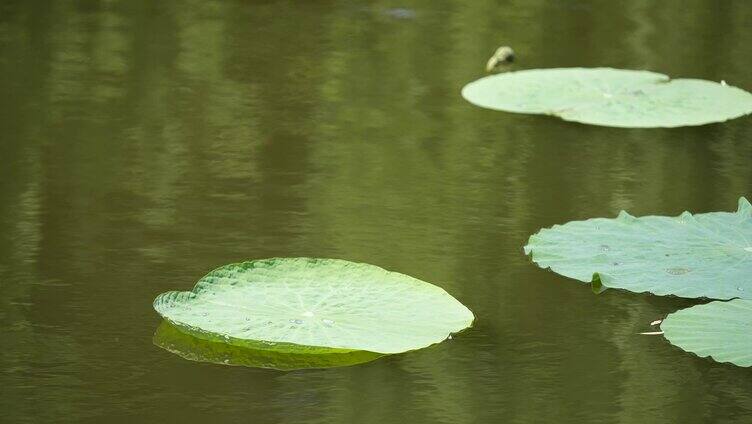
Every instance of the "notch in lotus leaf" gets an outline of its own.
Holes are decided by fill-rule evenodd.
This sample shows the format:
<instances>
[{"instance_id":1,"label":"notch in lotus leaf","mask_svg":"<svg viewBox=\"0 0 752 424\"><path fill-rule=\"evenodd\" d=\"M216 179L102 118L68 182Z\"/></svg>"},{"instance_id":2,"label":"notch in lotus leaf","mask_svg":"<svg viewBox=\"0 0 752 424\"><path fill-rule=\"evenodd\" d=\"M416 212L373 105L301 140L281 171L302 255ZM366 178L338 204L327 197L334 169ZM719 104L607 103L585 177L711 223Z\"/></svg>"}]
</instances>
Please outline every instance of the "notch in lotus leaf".
<instances>
[{"instance_id":1,"label":"notch in lotus leaf","mask_svg":"<svg viewBox=\"0 0 752 424\"><path fill-rule=\"evenodd\" d=\"M561 275L591 284L596 291L607 288L618 288L636 292L649 292L659 295L672 295L689 298L712 298L717 299L752 298L752 216L752 205L744 198L739 198L737 212L713 212L693 215L686 212L677 217L657 216L634 217L623 211L615 219L597 218L581 221L575 221L541 230L530 238L523 251L541 268L547 268Z\"/></svg>"},{"instance_id":2,"label":"notch in lotus leaf","mask_svg":"<svg viewBox=\"0 0 752 424\"><path fill-rule=\"evenodd\" d=\"M255 349L304 354L326 354L365 351L380 354L393 354L426 347L444 340L453 334L471 326L474 319L472 312L441 288L408 276L371 265L334 259L294 258L273 258L228 265L218 268L201 278L192 291L163 293L154 300L154 307L157 312L183 332L202 339Z\"/></svg>"},{"instance_id":3,"label":"notch in lotus leaf","mask_svg":"<svg viewBox=\"0 0 752 424\"><path fill-rule=\"evenodd\" d=\"M700 125L733 119L752 113L752 94L744 90L721 83L697 79L671 79L666 75L645 71L604 68L555 68L526 70L484 77L468 84L462 90L462 96L469 102L481 107L508 112L551 115L559 117L564 120L603 126L633 128L675 127Z\"/></svg>"}]
</instances>

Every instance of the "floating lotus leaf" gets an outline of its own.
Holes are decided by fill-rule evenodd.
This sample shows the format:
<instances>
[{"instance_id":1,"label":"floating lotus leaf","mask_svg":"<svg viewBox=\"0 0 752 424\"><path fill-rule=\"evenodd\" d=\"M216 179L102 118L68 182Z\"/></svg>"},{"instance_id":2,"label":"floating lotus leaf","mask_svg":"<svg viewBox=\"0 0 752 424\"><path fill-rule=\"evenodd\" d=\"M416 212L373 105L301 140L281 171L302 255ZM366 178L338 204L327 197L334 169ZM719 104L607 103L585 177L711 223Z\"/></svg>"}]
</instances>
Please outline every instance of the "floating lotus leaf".
<instances>
[{"instance_id":1,"label":"floating lotus leaf","mask_svg":"<svg viewBox=\"0 0 752 424\"><path fill-rule=\"evenodd\" d=\"M213 363L217 364L283 370L291 370L313 368L328 368L354 365L372 361L383 355L365 351L355 351L339 353L306 354L302 353L294 353L255 349L201 339L182 332L167 321L163 321L157 329L154 336L154 344L181 357L192 361Z\"/></svg>"},{"instance_id":2,"label":"floating lotus leaf","mask_svg":"<svg viewBox=\"0 0 752 424\"><path fill-rule=\"evenodd\" d=\"M332 259L288 258L275 258L227 265L214 270L200 280L191 292L165 292L155 299L154 307L159 314L183 331L200 338L259 349L304 353L329 353L362 350L385 354L398 353L425 347L442 341L452 334L471 326L474 316L469 310L441 288L405 275L371 265Z\"/></svg>"},{"instance_id":3,"label":"floating lotus leaf","mask_svg":"<svg viewBox=\"0 0 752 424\"><path fill-rule=\"evenodd\" d=\"M664 336L673 344L686 351L694 353L701 357L709 356L720 362L727 362L746 367L752 366L752 300L736 299L726 302L716 301L701 305L694 306L671 314L662 322L661 328L664 332Z\"/></svg>"},{"instance_id":4,"label":"floating lotus leaf","mask_svg":"<svg viewBox=\"0 0 752 424\"><path fill-rule=\"evenodd\" d=\"M695 79L681 79L671 80L668 76L654 72L603 68L556 68L518 71L489 76L467 84L462 91L463 97L471 103L485 108L520 113L554 115L566 120L596 125L616 127L670 127L691 126L724 121L752 113L752 93L721 83Z\"/></svg>"},{"instance_id":5,"label":"floating lotus leaf","mask_svg":"<svg viewBox=\"0 0 752 424\"><path fill-rule=\"evenodd\" d=\"M539 267L548 268L559 274L585 282L592 282L596 290L609 287L625 289L635 292L649 292L659 295L673 295L690 298L704 297L722 299L752 296L752 207L746 199L740 198L737 213L716 212L693 215L687 212L677 217L649 216L637 218L623 212L615 219L596 218L583 221L575 221L545 229L530 237L524 250Z\"/></svg>"}]
</instances>

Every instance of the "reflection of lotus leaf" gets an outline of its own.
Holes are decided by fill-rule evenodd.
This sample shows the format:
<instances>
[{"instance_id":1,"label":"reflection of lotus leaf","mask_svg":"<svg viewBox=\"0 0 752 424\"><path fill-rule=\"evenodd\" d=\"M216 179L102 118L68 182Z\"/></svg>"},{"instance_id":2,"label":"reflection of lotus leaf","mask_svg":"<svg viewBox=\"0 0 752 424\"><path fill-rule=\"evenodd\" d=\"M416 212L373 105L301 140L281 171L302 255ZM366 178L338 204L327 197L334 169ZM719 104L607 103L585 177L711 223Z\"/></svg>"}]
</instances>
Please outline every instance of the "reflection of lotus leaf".
<instances>
[{"instance_id":1,"label":"reflection of lotus leaf","mask_svg":"<svg viewBox=\"0 0 752 424\"><path fill-rule=\"evenodd\" d=\"M159 295L154 302L155 309L165 318L185 332L201 338L261 349L305 353L339 352L357 350L389 354L422 348L443 341L451 334L470 327L474 314L441 288L402 274L387 271L376 266L333 259L276 258L228 265L218 268L202 278L190 292L169 292Z\"/></svg>"},{"instance_id":2,"label":"reflection of lotus leaf","mask_svg":"<svg viewBox=\"0 0 752 424\"><path fill-rule=\"evenodd\" d=\"M691 79L670 80L666 75L645 71L624 70L607 68L558 68L528 70L489 76L467 84L462 91L463 97L470 102L481 107L510 112L553 115L565 120L604 126L645 128L652 127L674 127L698 125L724 121L752 113L752 94L738 88L705 80Z\"/></svg>"},{"instance_id":3,"label":"reflection of lotus leaf","mask_svg":"<svg viewBox=\"0 0 752 424\"><path fill-rule=\"evenodd\" d=\"M752 300L735 299L727 302L715 301L707 304L694 306L671 314L664 320L661 326L666 338L673 344L687 351L692 352L702 357L710 356L714 359L721 362L727 362L746 367L752 366Z\"/></svg>"},{"instance_id":4,"label":"reflection of lotus leaf","mask_svg":"<svg viewBox=\"0 0 752 424\"><path fill-rule=\"evenodd\" d=\"M597 218L584 221L575 221L542 230L530 238L524 250L540 268L549 268L556 273L585 282L592 282L597 290L602 287L621 288L636 292L649 292L660 295L673 295L691 298L704 297L722 299L752 296L752 207L746 199L740 198L737 213L719 212L692 215L686 212L679 217L649 216L635 218L624 212L614 219Z\"/></svg>"},{"instance_id":5,"label":"reflection of lotus leaf","mask_svg":"<svg viewBox=\"0 0 752 424\"><path fill-rule=\"evenodd\" d=\"M154 344L183 358L194 361L220 364L284 370L290 370L310 368L327 368L360 364L374 360L383 355L364 351L356 351L341 353L308 354L279 352L266 350L261 350L227 344L222 342L214 342L202 339L183 333L167 321L163 321L156 331L154 337Z\"/></svg>"}]
</instances>

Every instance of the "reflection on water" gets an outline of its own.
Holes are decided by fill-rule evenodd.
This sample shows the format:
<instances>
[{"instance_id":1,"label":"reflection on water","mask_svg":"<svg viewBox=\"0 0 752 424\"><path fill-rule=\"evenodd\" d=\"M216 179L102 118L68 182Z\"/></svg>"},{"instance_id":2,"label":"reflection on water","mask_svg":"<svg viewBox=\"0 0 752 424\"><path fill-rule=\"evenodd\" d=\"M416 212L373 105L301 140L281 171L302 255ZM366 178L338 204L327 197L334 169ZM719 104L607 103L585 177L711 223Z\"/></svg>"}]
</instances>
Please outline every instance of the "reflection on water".
<instances>
[{"instance_id":1,"label":"reflection on water","mask_svg":"<svg viewBox=\"0 0 752 424\"><path fill-rule=\"evenodd\" d=\"M627 2L515 0L505 1L236 1L8 0L0 3L0 159L0 321L2 328L0 407L7 422L87 422L238 421L253 416L258 422L744 422L752 412L751 371L691 357L658 338L636 337L649 322L683 306L685 301L609 291L599 295L531 265L520 250L528 235L545 226L593 216L614 216L622 208L636 215L721 210L752 188L752 120L744 118L723 124L671 130L629 130L589 127L541 117L498 113L469 106L458 94L462 85L481 76L486 59L502 42L516 49L519 67L602 66L648 69L679 77L698 77L752 89L746 60L752 40L752 9L744 0L634 1ZM154 296L222 264L272 256L338 257L396 269L442 286L477 314L477 326L462 336L430 348L351 367L283 373L251 368L201 366L162 352L150 343L159 318L150 308Z\"/></svg>"},{"instance_id":2,"label":"reflection on water","mask_svg":"<svg viewBox=\"0 0 752 424\"><path fill-rule=\"evenodd\" d=\"M374 360L384 355L363 351L355 351L344 353L314 354L307 354L285 353L266 350L253 349L220 342L207 341L184 333L166 321L163 321L156 330L153 340L154 344L166 350L191 361L206 362L227 365L232 365L283 370L292 370L316 368L328 368L355 365Z\"/></svg>"}]
</instances>

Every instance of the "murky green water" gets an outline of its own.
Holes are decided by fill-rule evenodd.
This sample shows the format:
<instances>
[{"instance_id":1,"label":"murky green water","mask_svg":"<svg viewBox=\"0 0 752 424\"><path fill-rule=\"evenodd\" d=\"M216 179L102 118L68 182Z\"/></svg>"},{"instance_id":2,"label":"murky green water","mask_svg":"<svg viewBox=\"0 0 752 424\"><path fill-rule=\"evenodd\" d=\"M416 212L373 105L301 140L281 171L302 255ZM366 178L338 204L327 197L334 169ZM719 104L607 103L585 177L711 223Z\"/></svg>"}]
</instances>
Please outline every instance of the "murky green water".
<instances>
[{"instance_id":1,"label":"murky green water","mask_svg":"<svg viewBox=\"0 0 752 424\"><path fill-rule=\"evenodd\" d=\"M588 288L533 266L520 249L537 228L593 216L613 216L623 207L636 215L735 209L738 196L752 194L752 117L704 127L667 130L627 130L583 126L544 117L506 114L473 107L459 96L460 87L481 75L487 57L502 42L518 52L518 67L607 66L650 69L674 76L721 80L751 90L749 59L752 48L752 7L748 1L458 1L359 2L355 1L3 1L0 5L0 294L0 422L479 423L659 423L750 422L752 418L752 371L687 355L658 337L637 336L652 321L691 302L613 291L596 296ZM190 288L207 270L231 261L274 256L321 256L369 262L439 284L473 310L479 319L472 330L431 348L347 368L285 372L190 362L152 345L152 336L160 321L150 302L161 291Z\"/></svg>"}]
</instances>

